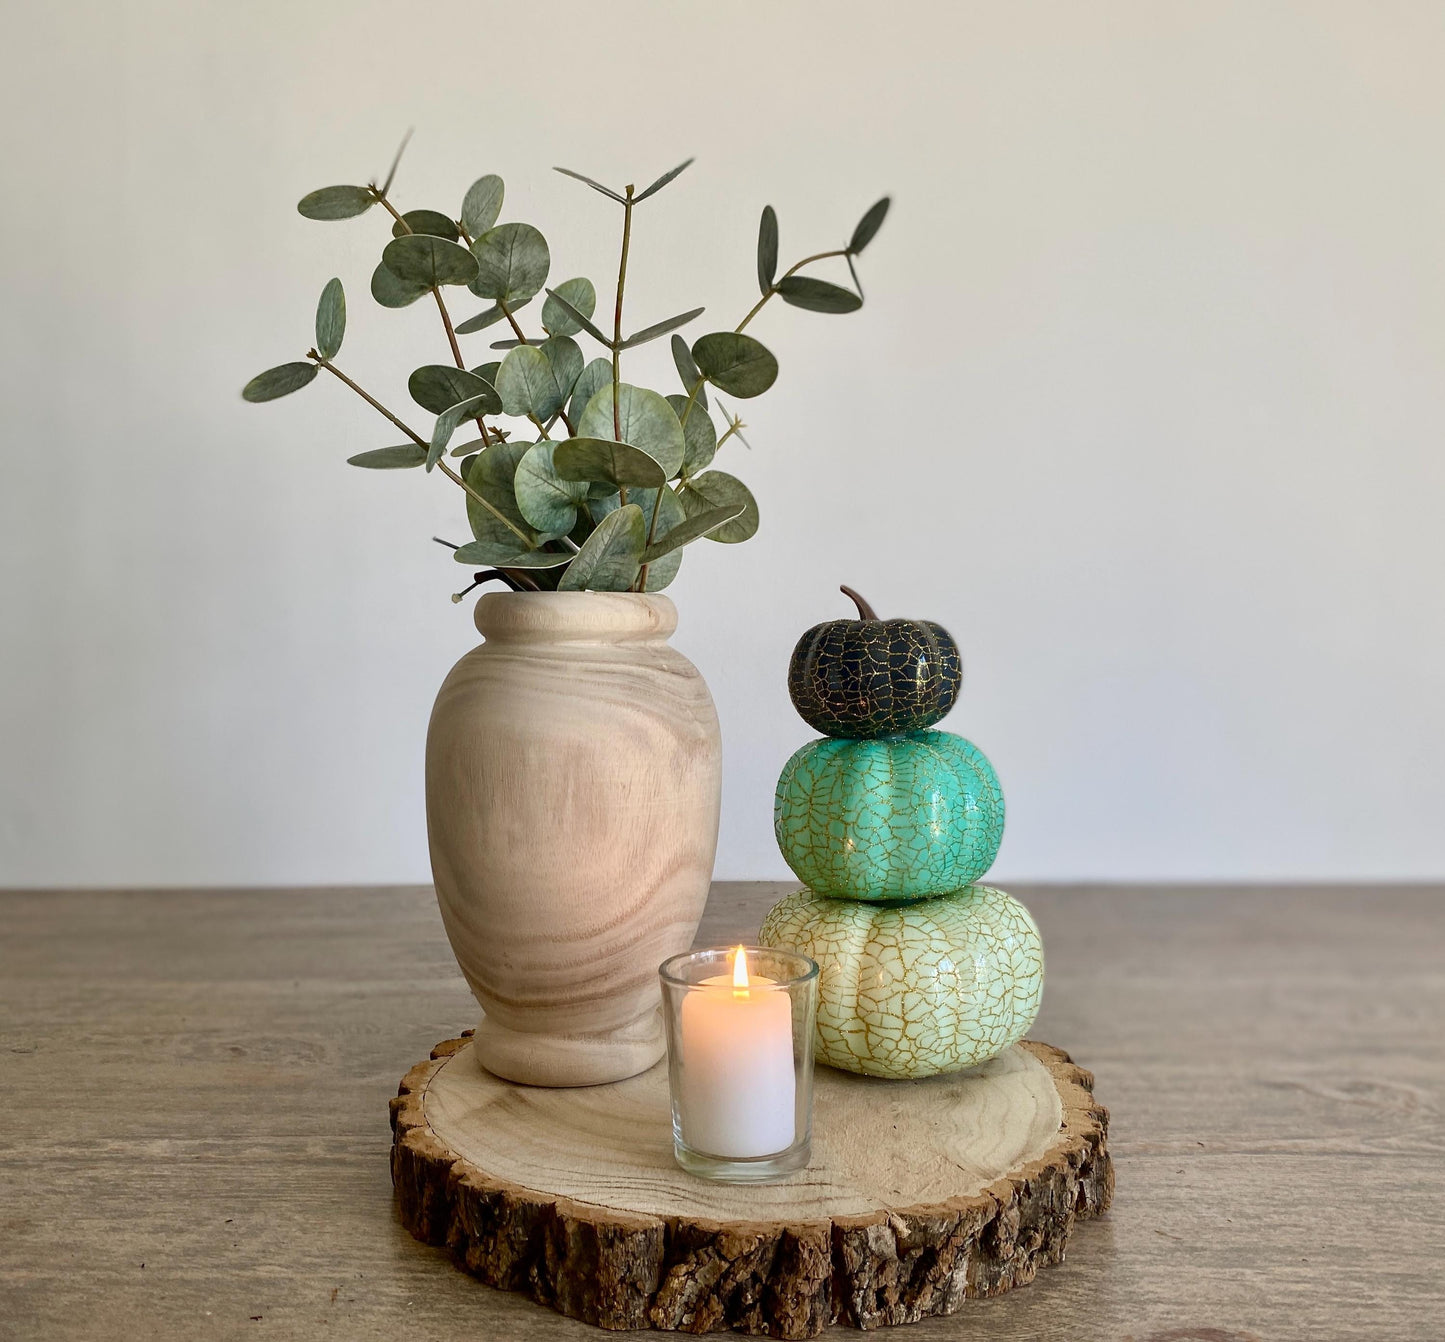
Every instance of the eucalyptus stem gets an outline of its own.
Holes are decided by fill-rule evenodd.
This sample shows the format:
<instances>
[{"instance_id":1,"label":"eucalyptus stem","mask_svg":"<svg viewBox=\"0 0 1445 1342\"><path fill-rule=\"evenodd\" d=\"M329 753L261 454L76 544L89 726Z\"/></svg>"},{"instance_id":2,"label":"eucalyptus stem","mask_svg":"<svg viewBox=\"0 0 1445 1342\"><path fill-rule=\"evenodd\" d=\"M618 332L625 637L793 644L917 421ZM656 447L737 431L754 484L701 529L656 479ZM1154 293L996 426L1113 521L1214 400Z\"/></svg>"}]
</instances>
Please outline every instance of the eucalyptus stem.
<instances>
[{"instance_id":1,"label":"eucalyptus stem","mask_svg":"<svg viewBox=\"0 0 1445 1342\"><path fill-rule=\"evenodd\" d=\"M665 483L657 489L657 495L654 501L654 507L647 531L644 549L651 546L654 542L657 522L661 509L660 504L661 495L667 487ZM638 578L635 583L633 590L640 593L645 593L649 564L645 562L641 565Z\"/></svg>"},{"instance_id":2,"label":"eucalyptus stem","mask_svg":"<svg viewBox=\"0 0 1445 1342\"><path fill-rule=\"evenodd\" d=\"M527 338L512 313L501 299L497 299L496 303L511 327L517 339L523 343L527 343Z\"/></svg>"},{"instance_id":3,"label":"eucalyptus stem","mask_svg":"<svg viewBox=\"0 0 1445 1342\"><path fill-rule=\"evenodd\" d=\"M436 301L437 305L454 359L458 368L465 370L465 362L461 353L453 325L439 287L433 287L431 291Z\"/></svg>"},{"instance_id":4,"label":"eucalyptus stem","mask_svg":"<svg viewBox=\"0 0 1445 1342\"><path fill-rule=\"evenodd\" d=\"M432 290L457 368L465 370L466 366L461 353L452 321L438 286L433 286ZM408 234L415 232L390 202L384 190L380 190L373 185L371 189L375 197ZM491 445L491 435L480 414L475 421L480 432L484 448Z\"/></svg>"},{"instance_id":5,"label":"eucalyptus stem","mask_svg":"<svg viewBox=\"0 0 1445 1342\"><path fill-rule=\"evenodd\" d=\"M630 239L634 186L630 184L625 187L624 223L614 317L614 335L612 344L614 440L620 440L620 358L621 352L623 303Z\"/></svg>"},{"instance_id":6,"label":"eucalyptus stem","mask_svg":"<svg viewBox=\"0 0 1445 1342\"><path fill-rule=\"evenodd\" d=\"M698 379L690 392L682 414L680 418L680 425L685 429L687 419L698 399L705 380L700 374Z\"/></svg>"},{"instance_id":7,"label":"eucalyptus stem","mask_svg":"<svg viewBox=\"0 0 1445 1342\"><path fill-rule=\"evenodd\" d=\"M308 357L349 387L420 447L429 449L429 443L377 400L335 366L331 361L313 349L308 352ZM443 472L465 490L467 494L517 536L526 550L534 548L529 537L489 501L472 487L442 458L436 463Z\"/></svg>"},{"instance_id":8,"label":"eucalyptus stem","mask_svg":"<svg viewBox=\"0 0 1445 1342\"><path fill-rule=\"evenodd\" d=\"M375 198L387 211L393 218L395 222L400 223L407 233L413 232L410 226L390 202L385 190L378 188L374 184L369 188Z\"/></svg>"},{"instance_id":9,"label":"eucalyptus stem","mask_svg":"<svg viewBox=\"0 0 1445 1342\"><path fill-rule=\"evenodd\" d=\"M405 434L416 444L425 448L429 447L429 443L339 369L331 361L312 349L307 356L336 377L355 392Z\"/></svg>"},{"instance_id":10,"label":"eucalyptus stem","mask_svg":"<svg viewBox=\"0 0 1445 1342\"><path fill-rule=\"evenodd\" d=\"M814 262L838 256L850 256L848 248L832 250L810 256L796 263L781 276L779 280L787 279L803 267ZM778 284L776 280L753 306L734 330L740 334L773 295L778 292Z\"/></svg>"}]
</instances>

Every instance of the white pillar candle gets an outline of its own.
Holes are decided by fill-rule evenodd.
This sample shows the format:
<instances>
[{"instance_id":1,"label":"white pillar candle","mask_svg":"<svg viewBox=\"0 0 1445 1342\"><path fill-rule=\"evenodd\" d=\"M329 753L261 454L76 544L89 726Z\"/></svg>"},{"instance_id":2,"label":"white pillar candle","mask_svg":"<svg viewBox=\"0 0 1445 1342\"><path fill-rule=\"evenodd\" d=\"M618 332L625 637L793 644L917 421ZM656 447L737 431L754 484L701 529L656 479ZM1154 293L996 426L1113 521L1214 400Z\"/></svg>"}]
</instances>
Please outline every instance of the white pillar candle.
<instances>
[{"instance_id":1,"label":"white pillar candle","mask_svg":"<svg viewBox=\"0 0 1445 1342\"><path fill-rule=\"evenodd\" d=\"M696 1152L728 1158L766 1157L788 1149L795 1141L795 1082L790 994L773 986L774 979L749 977L745 952L740 947L735 954L733 975L710 978L684 995L680 1015L681 1056L679 1106L683 1141Z\"/></svg>"}]
</instances>

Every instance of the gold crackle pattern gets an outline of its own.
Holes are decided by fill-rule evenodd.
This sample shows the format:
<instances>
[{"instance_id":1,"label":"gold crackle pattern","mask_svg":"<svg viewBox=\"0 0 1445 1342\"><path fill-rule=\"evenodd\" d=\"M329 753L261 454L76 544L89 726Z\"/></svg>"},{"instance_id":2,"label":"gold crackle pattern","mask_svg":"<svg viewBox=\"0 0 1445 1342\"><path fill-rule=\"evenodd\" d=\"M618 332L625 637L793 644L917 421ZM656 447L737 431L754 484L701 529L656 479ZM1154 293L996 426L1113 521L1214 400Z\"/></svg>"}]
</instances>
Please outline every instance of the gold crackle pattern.
<instances>
[{"instance_id":1,"label":"gold crackle pattern","mask_svg":"<svg viewBox=\"0 0 1445 1342\"><path fill-rule=\"evenodd\" d=\"M987 886L971 886L951 894L907 904L882 905L824 898L806 889L785 898L770 911L760 931L761 944L797 950L816 959L821 967L816 1042L819 1060L849 1071L888 1078L917 1078L964 1069L992 1058L1023 1037L1037 1015L1043 992L1043 949L1039 931L1027 909L1007 893Z\"/></svg>"}]
</instances>

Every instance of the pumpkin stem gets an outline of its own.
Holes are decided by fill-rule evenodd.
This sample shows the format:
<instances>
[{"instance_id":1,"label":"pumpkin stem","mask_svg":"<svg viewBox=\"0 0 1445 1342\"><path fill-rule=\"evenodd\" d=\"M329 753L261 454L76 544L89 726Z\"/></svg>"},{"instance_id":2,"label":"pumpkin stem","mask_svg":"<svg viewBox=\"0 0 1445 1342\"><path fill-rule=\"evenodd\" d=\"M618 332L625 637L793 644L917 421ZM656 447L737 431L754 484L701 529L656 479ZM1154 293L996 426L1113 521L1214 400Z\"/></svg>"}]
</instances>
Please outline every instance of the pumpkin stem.
<instances>
[{"instance_id":1,"label":"pumpkin stem","mask_svg":"<svg viewBox=\"0 0 1445 1342\"><path fill-rule=\"evenodd\" d=\"M873 608L864 598L851 588L845 585L840 585L840 591L853 600L857 607L860 619L866 621L879 619Z\"/></svg>"}]
</instances>

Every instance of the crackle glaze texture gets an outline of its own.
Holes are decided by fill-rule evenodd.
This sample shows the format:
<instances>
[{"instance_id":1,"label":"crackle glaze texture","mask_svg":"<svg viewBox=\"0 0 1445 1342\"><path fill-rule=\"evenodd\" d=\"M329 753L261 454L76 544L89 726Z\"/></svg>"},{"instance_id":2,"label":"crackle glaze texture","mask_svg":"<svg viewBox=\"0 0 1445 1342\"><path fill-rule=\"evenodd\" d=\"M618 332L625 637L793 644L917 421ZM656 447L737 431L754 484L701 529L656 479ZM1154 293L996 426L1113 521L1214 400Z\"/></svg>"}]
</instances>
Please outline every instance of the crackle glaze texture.
<instances>
[{"instance_id":1,"label":"crackle glaze texture","mask_svg":"<svg viewBox=\"0 0 1445 1342\"><path fill-rule=\"evenodd\" d=\"M804 746L784 765L775 797L775 834L784 859L800 879L819 895L875 901L911 900L957 891L987 873L997 853L1004 829L1004 799L992 765L976 746L959 736L937 730L867 741L820 739Z\"/></svg>"},{"instance_id":2,"label":"crackle glaze texture","mask_svg":"<svg viewBox=\"0 0 1445 1342\"><path fill-rule=\"evenodd\" d=\"M796 711L811 727L829 736L850 739L875 739L887 735L925 730L941 720L953 707L961 687L962 665L959 650L950 633L932 621L898 620L834 620L814 626L801 637L792 654L788 675L789 694Z\"/></svg>"},{"instance_id":3,"label":"crackle glaze texture","mask_svg":"<svg viewBox=\"0 0 1445 1342\"><path fill-rule=\"evenodd\" d=\"M816 1041L817 1059L835 1067L877 1077L913 1079L962 1070L994 1057L1023 1037L1038 1014L1043 989L1043 949L1039 930L1025 907L1002 890L973 885L949 895L903 905L880 905L823 898L806 889L784 898L767 915L758 938L763 945L797 950L820 964Z\"/></svg>"}]
</instances>

